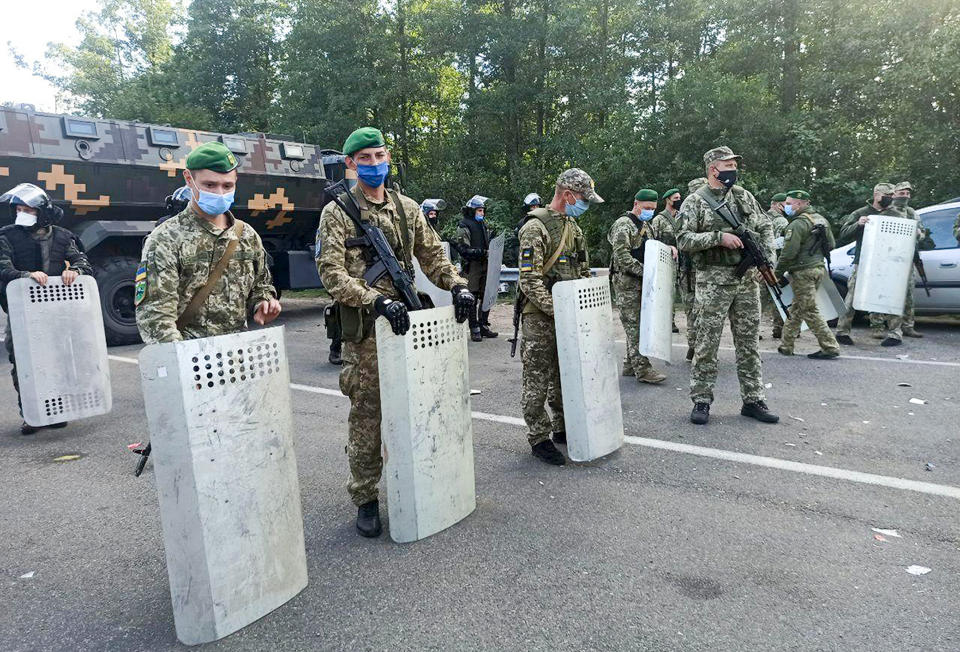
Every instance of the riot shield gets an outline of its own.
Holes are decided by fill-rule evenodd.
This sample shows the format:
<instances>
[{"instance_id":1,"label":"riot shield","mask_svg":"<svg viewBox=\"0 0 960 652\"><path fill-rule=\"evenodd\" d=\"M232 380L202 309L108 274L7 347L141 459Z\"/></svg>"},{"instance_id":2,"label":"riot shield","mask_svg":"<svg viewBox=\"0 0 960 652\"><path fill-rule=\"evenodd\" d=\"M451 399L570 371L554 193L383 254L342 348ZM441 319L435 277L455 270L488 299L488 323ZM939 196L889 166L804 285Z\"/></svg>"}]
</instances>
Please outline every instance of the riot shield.
<instances>
[{"instance_id":1,"label":"riot shield","mask_svg":"<svg viewBox=\"0 0 960 652\"><path fill-rule=\"evenodd\" d=\"M677 268L670 247L658 241L648 239L644 247L644 256L639 333L639 351L642 355L649 356L670 362L672 353L672 330L674 291L676 282Z\"/></svg>"},{"instance_id":2,"label":"riot shield","mask_svg":"<svg viewBox=\"0 0 960 652\"><path fill-rule=\"evenodd\" d=\"M820 284L816 297L816 304L821 315L826 322L835 319L845 311L844 301L828 272ZM792 304L794 299L793 287L789 284L781 289L783 303L789 308ZM783 321L786 321L786 314L775 299L774 304ZM805 321L801 323L801 332L808 330L808 326ZM773 290L767 286L766 290L774 300L775 298ZM789 273L786 278L789 280Z\"/></svg>"},{"instance_id":3,"label":"riot shield","mask_svg":"<svg viewBox=\"0 0 960 652\"><path fill-rule=\"evenodd\" d=\"M382 419L381 432L385 451L384 476L388 501L390 536L399 543L419 540L454 525L472 512L476 506L473 447L467 350L467 326L456 322L452 306L410 312L411 329L403 336L394 335L386 319L376 320L376 330Z\"/></svg>"},{"instance_id":4,"label":"riot shield","mask_svg":"<svg viewBox=\"0 0 960 652\"><path fill-rule=\"evenodd\" d=\"M853 303L854 309L885 314L902 315L912 267L917 235L917 221L910 219L886 216L872 215L864 228Z\"/></svg>"},{"instance_id":5,"label":"riot shield","mask_svg":"<svg viewBox=\"0 0 960 652\"><path fill-rule=\"evenodd\" d=\"M423 272L419 262L413 257L413 262L415 269L415 275L414 282L418 291L427 294L431 299L435 307L447 306L452 305L452 295L450 291L441 289L430 281ZM447 241L441 243L448 260L450 257L450 245Z\"/></svg>"},{"instance_id":6,"label":"riot shield","mask_svg":"<svg viewBox=\"0 0 960 652\"><path fill-rule=\"evenodd\" d=\"M503 234L494 238L489 242L487 271L484 288L483 300L481 306L481 311L488 312L495 304L499 293L500 275L502 263L505 238Z\"/></svg>"},{"instance_id":7,"label":"riot shield","mask_svg":"<svg viewBox=\"0 0 960 652\"><path fill-rule=\"evenodd\" d=\"M139 358L144 400L149 427L177 638L187 645L209 642L231 634L279 607L307 586L307 577L301 504L293 442L289 377L282 327L266 329L144 347Z\"/></svg>"},{"instance_id":8,"label":"riot shield","mask_svg":"<svg viewBox=\"0 0 960 652\"><path fill-rule=\"evenodd\" d=\"M609 280L603 276L556 283L553 287L554 313L564 412L569 456L573 461L589 461L606 455L620 448L624 437L619 384L618 358L615 350Z\"/></svg>"},{"instance_id":9,"label":"riot shield","mask_svg":"<svg viewBox=\"0 0 960 652\"><path fill-rule=\"evenodd\" d=\"M49 277L47 285L41 285L29 278L16 279L7 286L8 304L24 420L30 425L37 427L109 413L112 406L110 372L98 289L94 277L81 275L69 286L63 284L60 277Z\"/></svg>"}]
</instances>

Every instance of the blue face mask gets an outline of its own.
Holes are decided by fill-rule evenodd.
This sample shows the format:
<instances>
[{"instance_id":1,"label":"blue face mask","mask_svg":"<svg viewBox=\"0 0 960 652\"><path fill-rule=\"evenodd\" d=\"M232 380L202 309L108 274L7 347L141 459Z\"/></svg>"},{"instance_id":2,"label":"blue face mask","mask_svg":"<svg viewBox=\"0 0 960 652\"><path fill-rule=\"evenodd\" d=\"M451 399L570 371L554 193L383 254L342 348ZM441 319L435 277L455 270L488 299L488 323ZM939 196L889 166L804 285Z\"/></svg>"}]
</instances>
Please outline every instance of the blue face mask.
<instances>
[{"instance_id":1,"label":"blue face mask","mask_svg":"<svg viewBox=\"0 0 960 652\"><path fill-rule=\"evenodd\" d=\"M793 205L791 204L785 204L784 207L784 211L787 216L791 216L795 214L795 210Z\"/></svg>"},{"instance_id":2,"label":"blue face mask","mask_svg":"<svg viewBox=\"0 0 960 652\"><path fill-rule=\"evenodd\" d=\"M372 188L376 188L383 185L389 173L389 164L386 162L375 165L357 165L357 172L359 179L363 181L366 185Z\"/></svg>"},{"instance_id":3,"label":"blue face mask","mask_svg":"<svg viewBox=\"0 0 960 652\"><path fill-rule=\"evenodd\" d=\"M231 207L234 200L235 191L222 195L201 190L197 187L198 198L196 198L196 202L201 211L209 215L216 216L224 213Z\"/></svg>"},{"instance_id":4,"label":"blue face mask","mask_svg":"<svg viewBox=\"0 0 960 652\"><path fill-rule=\"evenodd\" d=\"M577 199L575 204L565 204L565 214L573 218L577 218L587 211L590 205L588 202L582 199Z\"/></svg>"},{"instance_id":5,"label":"blue face mask","mask_svg":"<svg viewBox=\"0 0 960 652\"><path fill-rule=\"evenodd\" d=\"M651 209L642 209L639 218L642 221L648 221L654 217L654 211Z\"/></svg>"},{"instance_id":6,"label":"blue face mask","mask_svg":"<svg viewBox=\"0 0 960 652\"><path fill-rule=\"evenodd\" d=\"M475 213L474 217L476 221L482 222L485 220L485 216L483 214Z\"/></svg>"}]
</instances>

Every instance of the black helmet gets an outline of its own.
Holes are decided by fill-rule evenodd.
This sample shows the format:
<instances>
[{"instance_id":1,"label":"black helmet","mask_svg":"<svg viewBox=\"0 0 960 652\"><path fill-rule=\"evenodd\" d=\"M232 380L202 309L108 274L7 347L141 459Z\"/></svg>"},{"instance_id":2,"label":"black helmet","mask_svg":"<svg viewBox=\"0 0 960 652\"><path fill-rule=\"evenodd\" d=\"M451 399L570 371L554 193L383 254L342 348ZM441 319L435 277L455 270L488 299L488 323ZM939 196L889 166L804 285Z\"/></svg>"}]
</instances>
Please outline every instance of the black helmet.
<instances>
[{"instance_id":1,"label":"black helmet","mask_svg":"<svg viewBox=\"0 0 960 652\"><path fill-rule=\"evenodd\" d=\"M37 224L42 227L59 222L62 218L63 212L61 208L53 204L48 195L36 185L28 183L21 183L0 196L0 204L7 204L9 208L9 213L11 220L15 219L17 211L16 207L20 205L29 207L37 210Z\"/></svg>"},{"instance_id":2,"label":"black helmet","mask_svg":"<svg viewBox=\"0 0 960 652\"><path fill-rule=\"evenodd\" d=\"M170 195L165 198L165 202L167 214L171 216L178 214L186 209L192 197L192 191L189 186L185 185L176 190Z\"/></svg>"}]
</instances>

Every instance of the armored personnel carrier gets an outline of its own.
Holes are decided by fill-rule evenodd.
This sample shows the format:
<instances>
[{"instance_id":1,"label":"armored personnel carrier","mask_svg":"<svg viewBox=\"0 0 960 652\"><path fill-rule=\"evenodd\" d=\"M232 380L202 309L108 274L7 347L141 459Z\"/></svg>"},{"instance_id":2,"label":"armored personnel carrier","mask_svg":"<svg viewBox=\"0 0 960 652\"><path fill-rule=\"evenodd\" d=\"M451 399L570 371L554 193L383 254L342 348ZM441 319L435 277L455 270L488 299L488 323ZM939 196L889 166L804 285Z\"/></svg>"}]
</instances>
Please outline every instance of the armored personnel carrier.
<instances>
[{"instance_id":1,"label":"armored personnel carrier","mask_svg":"<svg viewBox=\"0 0 960 652\"><path fill-rule=\"evenodd\" d=\"M0 108L0 191L26 181L42 187L65 212L61 225L77 233L96 271L108 344L131 344L139 341L134 312L134 279L144 239L166 212L165 198L183 184L182 173L188 153L202 142L220 141L241 159L236 199L231 212L257 229L272 260L271 270L278 290L321 287L313 258L314 240L327 185L344 177L344 158L339 152L264 133L224 134L163 126L35 112L29 105Z\"/></svg>"}]
</instances>

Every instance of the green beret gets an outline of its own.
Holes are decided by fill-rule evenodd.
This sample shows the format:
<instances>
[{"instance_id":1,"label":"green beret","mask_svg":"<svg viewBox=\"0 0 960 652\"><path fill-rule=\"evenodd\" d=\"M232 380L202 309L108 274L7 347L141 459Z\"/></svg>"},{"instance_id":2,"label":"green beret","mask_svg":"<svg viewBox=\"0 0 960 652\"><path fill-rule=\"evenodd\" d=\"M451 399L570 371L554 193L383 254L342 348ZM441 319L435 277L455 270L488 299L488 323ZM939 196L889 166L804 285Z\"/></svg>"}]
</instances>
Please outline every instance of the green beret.
<instances>
[{"instance_id":1,"label":"green beret","mask_svg":"<svg viewBox=\"0 0 960 652\"><path fill-rule=\"evenodd\" d=\"M810 200L810 195L807 191L797 189L786 192L786 197L795 199L806 200Z\"/></svg>"},{"instance_id":2,"label":"green beret","mask_svg":"<svg viewBox=\"0 0 960 652\"><path fill-rule=\"evenodd\" d=\"M636 201L658 201L659 197L658 193L652 189L641 189L636 193L635 198Z\"/></svg>"},{"instance_id":3,"label":"green beret","mask_svg":"<svg viewBox=\"0 0 960 652\"><path fill-rule=\"evenodd\" d=\"M356 130L350 134L344 143L343 148L343 154L350 156L361 149L373 147L385 147L385 141L381 131L372 127L363 127Z\"/></svg>"},{"instance_id":4,"label":"green beret","mask_svg":"<svg viewBox=\"0 0 960 652\"><path fill-rule=\"evenodd\" d=\"M191 170L207 169L221 173L226 173L239 167L240 163L232 152L220 142L208 142L202 144L193 150L186 158L186 169Z\"/></svg>"},{"instance_id":5,"label":"green beret","mask_svg":"<svg viewBox=\"0 0 960 652\"><path fill-rule=\"evenodd\" d=\"M680 193L680 190L677 188L672 188L663 193L663 194L661 198L665 200L674 194Z\"/></svg>"},{"instance_id":6,"label":"green beret","mask_svg":"<svg viewBox=\"0 0 960 652\"><path fill-rule=\"evenodd\" d=\"M772 196L771 201L774 202L783 202L787 199L787 194L782 192L776 194Z\"/></svg>"}]
</instances>

